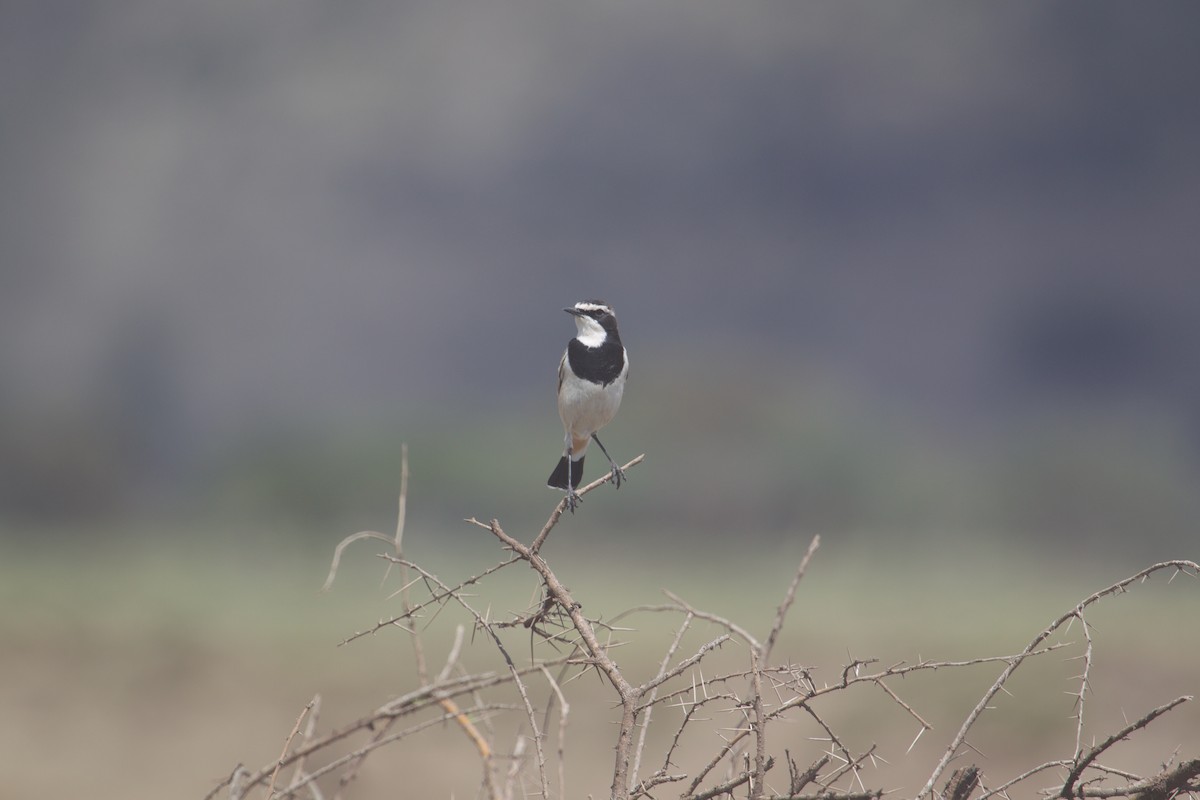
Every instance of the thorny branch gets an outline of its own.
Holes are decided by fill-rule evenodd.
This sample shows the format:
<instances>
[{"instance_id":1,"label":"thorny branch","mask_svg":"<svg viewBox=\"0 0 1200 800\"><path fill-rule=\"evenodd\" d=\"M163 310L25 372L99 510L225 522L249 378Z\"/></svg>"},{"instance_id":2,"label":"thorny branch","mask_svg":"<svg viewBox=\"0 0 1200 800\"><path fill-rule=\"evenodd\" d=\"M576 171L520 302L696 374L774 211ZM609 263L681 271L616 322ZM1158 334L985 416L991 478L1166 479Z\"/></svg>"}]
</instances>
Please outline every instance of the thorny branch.
<instances>
[{"instance_id":1,"label":"thorny branch","mask_svg":"<svg viewBox=\"0 0 1200 800\"><path fill-rule=\"evenodd\" d=\"M1002 690L1014 671L1047 639L1057 630L1072 619L1082 618L1084 610L1103 598L1125 591L1130 585L1144 580L1154 573L1169 569L1195 577L1200 571L1200 563L1184 560L1172 560L1152 565L1087 597L1076 606L1056 619L1034 638L1022 653L1009 664L972 710L949 745L918 796L929 795L940 776L966 739L967 734L998 692Z\"/></svg>"},{"instance_id":2,"label":"thorny branch","mask_svg":"<svg viewBox=\"0 0 1200 800\"><path fill-rule=\"evenodd\" d=\"M864 786L864 769L880 758L873 743L861 750L830 722L838 718L835 702L860 684L873 686L919 726L908 752L932 726L892 685L912 673L1004 665L1000 675L965 720L917 796L966 800L982 786L982 772L975 766L958 769L939 794L932 789L951 760L967 748L966 735L1015 670L1025 662L1069 645L1045 640L1071 621L1080 622L1086 646L1074 699L1076 720L1073 755L1038 765L979 797L1008 797L1009 790L1048 770L1063 769L1066 777L1057 793L1062 798L1116 797L1161 800L1200 792L1200 758L1166 766L1147 779L1096 762L1103 753L1191 698L1181 696L1084 749L1084 707L1095 654L1093 632L1083 613L1095 602L1165 569L1195 577L1200 567L1188 560L1157 563L1087 598L1050 624L1019 653L962 660L928 660L875 667L876 659L855 659L840 670L840 680L818 684L814 667L770 663L820 538L813 537L762 639L745 626L666 592L670 604L635 607L607 621L590 618L540 553L565 511L560 501L528 545L507 533L498 521L467 520L490 533L510 555L477 575L446 582L405 556L402 549L408 470L404 451L397 530L393 537L366 530L346 538L335 549L326 588L333 583L345 547L362 540L386 542L388 569L400 572L400 611L347 638L342 645L391 627L408 631L420 686L346 725L318 735L319 696L314 697L295 722L280 757L253 772L240 765L208 794L207 800L227 788L229 800L241 800L258 788L268 800L308 794L316 800L325 796L316 782L336 776L339 798L372 754L436 725L455 724L472 744L482 769L479 795L490 800L567 797L567 738L573 682L591 672L601 676L619 710L610 798L658 797L657 789L676 783L681 800L742 796L770 800L853 800L883 797L884 789ZM503 663L501 670L470 673L462 664L463 628L459 625L441 671L430 679L421 634L448 605L463 609ZM473 608L465 591L518 561L528 564L536 574L542 599L525 614L501 623ZM681 619L653 675L636 679L614 656L615 636L636 629L616 626L623 618L642 613L680 614ZM826 746L805 770L798 767L789 750L781 751L788 773L779 787L769 785L780 754L773 731L780 722L800 716L817 723ZM500 633L520 630L533 640L527 665L514 659ZM709 656L726 645L745 655L740 668L711 671ZM717 627L720 636L683 648L703 623ZM494 722L512 719L518 728L506 742ZM655 770L638 779L646 756L657 749ZM612 478L609 473L578 490L582 496ZM292 768L286 786L276 786L283 769ZM644 460L640 455L623 467L627 470ZM667 729L651 738L651 725ZM1115 777L1123 786L1101 785Z\"/></svg>"},{"instance_id":3,"label":"thorny branch","mask_svg":"<svg viewBox=\"0 0 1200 800\"><path fill-rule=\"evenodd\" d=\"M1183 703L1191 700L1191 696L1183 696L1154 709L1141 718L1109 736L1103 741L1077 757L1067 777L1059 796L1065 798L1070 798L1078 796L1075 786L1082 774L1100 754L1135 731L1144 728L1153 720Z\"/></svg>"}]
</instances>

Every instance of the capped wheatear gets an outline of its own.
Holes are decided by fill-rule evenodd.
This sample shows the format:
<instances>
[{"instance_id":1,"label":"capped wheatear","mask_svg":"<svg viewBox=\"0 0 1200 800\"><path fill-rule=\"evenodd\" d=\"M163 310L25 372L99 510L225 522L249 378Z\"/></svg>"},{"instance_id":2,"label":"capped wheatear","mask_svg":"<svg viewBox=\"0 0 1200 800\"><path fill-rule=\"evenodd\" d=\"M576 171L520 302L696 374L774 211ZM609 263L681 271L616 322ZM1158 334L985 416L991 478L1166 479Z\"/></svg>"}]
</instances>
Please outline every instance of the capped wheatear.
<instances>
[{"instance_id":1,"label":"capped wheatear","mask_svg":"<svg viewBox=\"0 0 1200 800\"><path fill-rule=\"evenodd\" d=\"M548 480L548 486L567 492L567 506L573 513L580 501L576 490L581 481L586 450L590 440L594 439L610 463L613 484L618 488L625 476L595 434L613 419L619 407L629 369L628 355L621 341L612 307L603 302L590 299L563 310L575 317L577 334L569 343L559 365L557 398L559 412L565 431L563 455Z\"/></svg>"}]
</instances>

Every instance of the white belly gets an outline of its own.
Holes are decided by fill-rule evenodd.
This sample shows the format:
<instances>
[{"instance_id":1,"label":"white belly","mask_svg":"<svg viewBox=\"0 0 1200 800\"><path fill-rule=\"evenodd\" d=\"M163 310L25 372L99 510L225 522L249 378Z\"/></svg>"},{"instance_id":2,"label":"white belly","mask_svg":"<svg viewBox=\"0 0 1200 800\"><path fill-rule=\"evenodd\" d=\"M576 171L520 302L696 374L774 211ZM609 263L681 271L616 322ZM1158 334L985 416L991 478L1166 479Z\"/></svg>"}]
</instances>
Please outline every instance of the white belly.
<instances>
[{"instance_id":1,"label":"white belly","mask_svg":"<svg viewBox=\"0 0 1200 800\"><path fill-rule=\"evenodd\" d=\"M613 419L620 405L625 382L624 374L608 386L604 386L579 379L572 375L566 375L561 389L559 399L559 412L565 428L575 439L585 439L601 429Z\"/></svg>"}]
</instances>

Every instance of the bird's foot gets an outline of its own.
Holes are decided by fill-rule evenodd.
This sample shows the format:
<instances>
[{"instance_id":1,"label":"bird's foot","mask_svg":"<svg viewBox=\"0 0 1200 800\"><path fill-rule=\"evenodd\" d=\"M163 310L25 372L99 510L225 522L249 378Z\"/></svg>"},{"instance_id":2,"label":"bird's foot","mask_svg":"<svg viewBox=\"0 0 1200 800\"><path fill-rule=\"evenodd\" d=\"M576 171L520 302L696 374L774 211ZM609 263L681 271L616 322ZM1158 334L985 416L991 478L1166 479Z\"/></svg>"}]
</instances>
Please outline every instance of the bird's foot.
<instances>
[{"instance_id":1,"label":"bird's foot","mask_svg":"<svg viewBox=\"0 0 1200 800\"><path fill-rule=\"evenodd\" d=\"M625 479L625 473L623 469L613 462L611 468L611 480L615 488L619 489L621 484Z\"/></svg>"},{"instance_id":2,"label":"bird's foot","mask_svg":"<svg viewBox=\"0 0 1200 800\"><path fill-rule=\"evenodd\" d=\"M573 514L578 506L582 501L582 500L579 494L573 490L569 490L566 495L565 502L566 500L566 508Z\"/></svg>"}]
</instances>

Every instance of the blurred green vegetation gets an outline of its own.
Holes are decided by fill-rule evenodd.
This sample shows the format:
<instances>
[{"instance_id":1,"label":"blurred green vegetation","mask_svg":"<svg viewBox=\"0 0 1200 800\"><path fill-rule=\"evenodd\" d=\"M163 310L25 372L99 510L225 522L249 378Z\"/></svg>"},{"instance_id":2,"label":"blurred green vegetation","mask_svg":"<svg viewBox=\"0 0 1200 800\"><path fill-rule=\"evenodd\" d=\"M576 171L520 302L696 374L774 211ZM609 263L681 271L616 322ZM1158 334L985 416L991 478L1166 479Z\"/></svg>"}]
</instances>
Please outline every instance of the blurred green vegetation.
<instances>
[{"instance_id":1,"label":"blurred green vegetation","mask_svg":"<svg viewBox=\"0 0 1200 800\"><path fill-rule=\"evenodd\" d=\"M1195 466L1182 431L1150 416L1081 417L1077 412L1048 413L1031 424L968 439L947 434L943 425L892 419L832 382L778 380L763 386L765 370L751 364L722 384L707 383L701 367L682 365L670 376L643 375L604 440L619 461L646 452L647 459L621 493L601 492L588 499L591 506L602 507L616 537L648 527L708 542L736 534L771 543L797 528L932 545L947 537L998 535L1011 545L1107 558L1166 558L1196 555L1195 530L1200 518L1200 494L1194 491ZM529 525L554 495L542 485L559 452L560 426L547 397L507 398L489 414L450 408L414 411L394 419L362 419L334 431L296 423L245 440L212 459L193 500L198 515L234 521L247 518L287 519L306 529L387 526L394 511L403 442L411 453L413 515L429 521L493 514ZM597 451L588 461L587 478L602 474L603 457ZM747 381L762 389L746 395Z\"/></svg>"}]
</instances>

